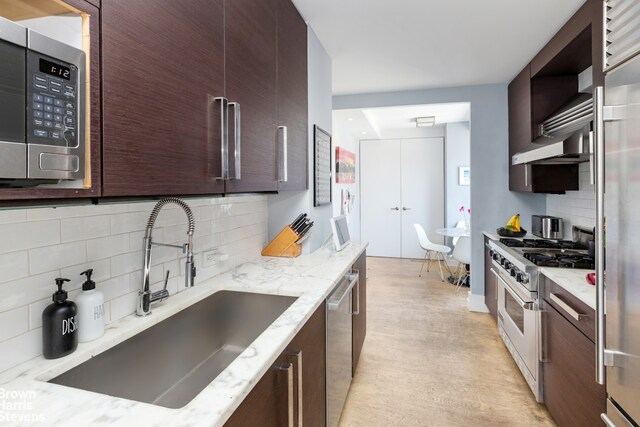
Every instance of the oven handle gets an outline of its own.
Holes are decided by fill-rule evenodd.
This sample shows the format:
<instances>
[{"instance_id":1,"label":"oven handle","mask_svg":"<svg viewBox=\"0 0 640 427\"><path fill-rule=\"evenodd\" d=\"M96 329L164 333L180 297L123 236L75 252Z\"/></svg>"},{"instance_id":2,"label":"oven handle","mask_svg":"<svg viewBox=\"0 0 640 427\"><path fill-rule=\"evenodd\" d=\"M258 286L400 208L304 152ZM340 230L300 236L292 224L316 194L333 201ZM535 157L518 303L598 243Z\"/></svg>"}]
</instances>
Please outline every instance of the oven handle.
<instances>
[{"instance_id":1,"label":"oven handle","mask_svg":"<svg viewBox=\"0 0 640 427\"><path fill-rule=\"evenodd\" d=\"M491 268L491 271L496 277L499 280L503 283L503 286L511 295L522 308L526 310L534 310L535 306L534 302L526 302L512 290L508 283L504 280L494 268Z\"/></svg>"}]
</instances>

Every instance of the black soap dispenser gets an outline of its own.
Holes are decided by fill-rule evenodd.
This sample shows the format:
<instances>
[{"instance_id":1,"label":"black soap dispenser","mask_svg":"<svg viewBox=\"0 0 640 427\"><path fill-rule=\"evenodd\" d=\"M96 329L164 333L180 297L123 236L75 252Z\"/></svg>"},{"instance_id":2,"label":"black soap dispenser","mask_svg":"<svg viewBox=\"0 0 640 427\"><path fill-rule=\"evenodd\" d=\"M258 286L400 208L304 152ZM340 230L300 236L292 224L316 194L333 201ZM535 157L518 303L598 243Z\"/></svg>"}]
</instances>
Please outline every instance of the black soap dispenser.
<instances>
[{"instance_id":1,"label":"black soap dispenser","mask_svg":"<svg viewBox=\"0 0 640 427\"><path fill-rule=\"evenodd\" d=\"M53 359L65 356L73 352L77 347L78 339L77 326L77 307L75 303L67 300L68 296L67 292L62 289L63 284L70 280L65 278L57 278L55 279L58 290L52 295L53 303L46 307L42 314L43 332L43 356L47 359Z\"/></svg>"}]
</instances>

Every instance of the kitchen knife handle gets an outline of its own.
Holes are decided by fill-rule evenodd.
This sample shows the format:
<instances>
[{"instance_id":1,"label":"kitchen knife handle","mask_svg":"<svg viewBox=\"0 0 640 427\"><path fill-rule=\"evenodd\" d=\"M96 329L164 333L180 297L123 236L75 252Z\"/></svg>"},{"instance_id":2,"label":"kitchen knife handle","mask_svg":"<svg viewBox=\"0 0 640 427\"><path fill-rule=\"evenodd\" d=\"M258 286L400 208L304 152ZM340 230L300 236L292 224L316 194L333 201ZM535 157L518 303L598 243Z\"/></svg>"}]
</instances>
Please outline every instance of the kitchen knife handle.
<instances>
[{"instance_id":1,"label":"kitchen knife handle","mask_svg":"<svg viewBox=\"0 0 640 427\"><path fill-rule=\"evenodd\" d=\"M594 89L594 118L595 152L594 156L596 165L595 172L596 209L595 246L596 288L596 333L595 337L596 351L596 382L601 385L605 385L606 377L606 370L604 361L605 351L605 316L604 261L604 194L605 187L604 166L604 89L601 85Z\"/></svg>"},{"instance_id":2,"label":"kitchen knife handle","mask_svg":"<svg viewBox=\"0 0 640 427\"><path fill-rule=\"evenodd\" d=\"M286 362L277 368L282 371L286 371L287 377L287 396L288 404L287 427L294 427L294 387L293 370L293 366L291 362Z\"/></svg>"},{"instance_id":3,"label":"kitchen knife handle","mask_svg":"<svg viewBox=\"0 0 640 427\"><path fill-rule=\"evenodd\" d=\"M227 105L233 109L234 115L234 160L234 174L233 179L240 180L241 178L241 106L239 102L231 102ZM228 168L228 157L227 159L227 170Z\"/></svg>"},{"instance_id":4,"label":"kitchen knife handle","mask_svg":"<svg viewBox=\"0 0 640 427\"><path fill-rule=\"evenodd\" d=\"M220 103L220 108L221 150L221 174L215 178L224 180L228 179L229 174L228 171L228 100L224 97L217 97L213 100Z\"/></svg>"}]
</instances>

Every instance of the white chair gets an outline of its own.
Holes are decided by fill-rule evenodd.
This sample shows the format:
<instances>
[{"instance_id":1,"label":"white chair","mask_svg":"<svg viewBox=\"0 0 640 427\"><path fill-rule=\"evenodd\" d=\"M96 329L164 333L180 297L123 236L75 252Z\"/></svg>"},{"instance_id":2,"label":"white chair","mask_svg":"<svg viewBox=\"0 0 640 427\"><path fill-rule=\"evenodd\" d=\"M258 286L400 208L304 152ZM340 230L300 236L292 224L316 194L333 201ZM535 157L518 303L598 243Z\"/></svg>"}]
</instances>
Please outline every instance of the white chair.
<instances>
[{"instance_id":1,"label":"white chair","mask_svg":"<svg viewBox=\"0 0 640 427\"><path fill-rule=\"evenodd\" d=\"M452 257L457 260L459 264L456 268L456 273L458 278L456 284L456 292L458 292L462 285L464 281L469 275L468 271L466 266L471 264L471 238L464 236L460 237L455 247L453 252Z\"/></svg>"},{"instance_id":2,"label":"white chair","mask_svg":"<svg viewBox=\"0 0 640 427\"><path fill-rule=\"evenodd\" d=\"M455 228L461 229L465 229L466 227L466 221L464 220L460 220L456 223ZM452 244L455 248L455 246L457 242L460 237L453 237L452 240Z\"/></svg>"},{"instance_id":3,"label":"white chair","mask_svg":"<svg viewBox=\"0 0 640 427\"><path fill-rule=\"evenodd\" d=\"M423 227L419 224L413 224L417 234L420 246L426 251L425 256L425 260L421 267L419 277L421 277L425 263L427 263L427 272L429 272L430 267L433 262L438 262L441 279L444 283L444 277L442 267L442 262L445 262L446 269L450 272L449 268L445 260L445 254L448 254L452 250L449 247L431 242L428 238Z\"/></svg>"}]
</instances>

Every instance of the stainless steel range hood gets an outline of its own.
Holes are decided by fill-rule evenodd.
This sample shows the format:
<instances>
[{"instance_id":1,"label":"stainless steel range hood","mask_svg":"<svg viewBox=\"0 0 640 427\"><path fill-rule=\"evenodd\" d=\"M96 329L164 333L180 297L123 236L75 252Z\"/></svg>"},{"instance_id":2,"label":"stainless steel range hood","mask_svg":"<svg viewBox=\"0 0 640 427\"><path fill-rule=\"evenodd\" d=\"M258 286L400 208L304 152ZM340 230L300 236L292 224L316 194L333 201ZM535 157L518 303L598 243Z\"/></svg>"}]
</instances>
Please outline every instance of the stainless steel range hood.
<instances>
[{"instance_id":1,"label":"stainless steel range hood","mask_svg":"<svg viewBox=\"0 0 640 427\"><path fill-rule=\"evenodd\" d=\"M589 161L591 154L591 132L593 116L592 80L592 68L591 66L578 75L578 89L579 95L546 120L539 124L539 136L532 144L536 148L512 155L512 165L527 164L574 164Z\"/></svg>"},{"instance_id":2,"label":"stainless steel range hood","mask_svg":"<svg viewBox=\"0 0 640 427\"><path fill-rule=\"evenodd\" d=\"M539 147L513 155L512 160L512 165L527 164L568 164L585 162L590 160L592 150L590 150L591 142L591 124L589 123L580 130L565 137L547 138L550 142L543 144L539 144Z\"/></svg>"}]
</instances>

